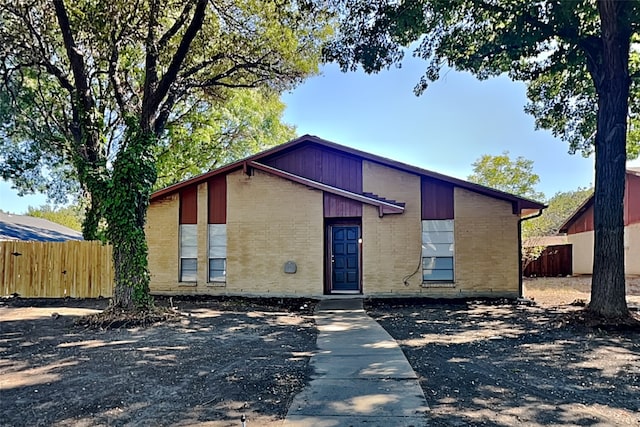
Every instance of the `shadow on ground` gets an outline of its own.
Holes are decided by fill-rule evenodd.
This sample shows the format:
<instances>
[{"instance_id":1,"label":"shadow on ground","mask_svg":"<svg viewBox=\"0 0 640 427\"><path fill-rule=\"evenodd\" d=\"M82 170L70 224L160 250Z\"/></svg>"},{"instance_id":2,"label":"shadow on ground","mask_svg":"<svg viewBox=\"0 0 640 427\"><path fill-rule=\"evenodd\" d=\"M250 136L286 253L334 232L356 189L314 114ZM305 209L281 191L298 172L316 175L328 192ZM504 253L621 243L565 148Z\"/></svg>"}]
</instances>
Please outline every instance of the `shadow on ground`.
<instances>
[{"instance_id":1,"label":"shadow on ground","mask_svg":"<svg viewBox=\"0 0 640 427\"><path fill-rule=\"evenodd\" d=\"M421 378L421 385L431 409L429 424L453 426L482 425L506 426L521 425L578 425L583 426L640 425L640 333L614 333L567 325L560 321L573 307L550 309L503 304L472 303L462 302L458 304L417 303L398 300L393 301L370 301L367 305L368 314L378 321L400 344L410 363Z\"/></svg>"},{"instance_id":2,"label":"shadow on ground","mask_svg":"<svg viewBox=\"0 0 640 427\"><path fill-rule=\"evenodd\" d=\"M49 426L54 425L194 425L237 426L243 413L253 425L278 424L286 413L291 398L302 388L310 374L309 357L315 346L316 333L311 316L272 306L265 307L241 301L173 301L186 316L179 321L145 328L99 331L82 329L73 325L74 317L106 307L105 301L56 301L47 301L41 307L28 307L29 303L0 303L0 401L1 425Z\"/></svg>"}]
</instances>

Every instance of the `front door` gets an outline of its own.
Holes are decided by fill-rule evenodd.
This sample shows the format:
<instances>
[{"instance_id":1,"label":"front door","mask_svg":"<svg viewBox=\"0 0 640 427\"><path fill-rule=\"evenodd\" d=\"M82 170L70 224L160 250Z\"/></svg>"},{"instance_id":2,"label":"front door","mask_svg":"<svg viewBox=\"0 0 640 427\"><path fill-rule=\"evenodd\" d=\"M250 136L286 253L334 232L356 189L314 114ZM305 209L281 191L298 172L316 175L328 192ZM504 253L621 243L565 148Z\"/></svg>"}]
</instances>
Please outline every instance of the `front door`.
<instances>
[{"instance_id":1,"label":"front door","mask_svg":"<svg viewBox=\"0 0 640 427\"><path fill-rule=\"evenodd\" d=\"M359 263L360 259L359 250L359 226L348 226L336 225L331 227L331 291L338 293L358 293L360 290L360 280Z\"/></svg>"}]
</instances>

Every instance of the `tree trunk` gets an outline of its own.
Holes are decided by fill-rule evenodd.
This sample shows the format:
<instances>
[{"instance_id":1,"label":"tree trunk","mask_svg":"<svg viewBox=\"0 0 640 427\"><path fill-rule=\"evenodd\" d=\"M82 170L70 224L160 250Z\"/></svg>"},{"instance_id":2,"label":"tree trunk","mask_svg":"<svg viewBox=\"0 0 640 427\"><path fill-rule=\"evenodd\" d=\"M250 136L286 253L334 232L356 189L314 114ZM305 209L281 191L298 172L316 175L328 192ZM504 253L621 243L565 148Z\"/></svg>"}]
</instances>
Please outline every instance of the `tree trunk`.
<instances>
[{"instance_id":1,"label":"tree trunk","mask_svg":"<svg viewBox=\"0 0 640 427\"><path fill-rule=\"evenodd\" d=\"M99 224L102 217L99 207L98 208L96 197L92 195L90 195L91 200L85 210L85 217L82 224L82 232L84 240L100 240L98 233Z\"/></svg>"},{"instance_id":2,"label":"tree trunk","mask_svg":"<svg viewBox=\"0 0 640 427\"><path fill-rule=\"evenodd\" d=\"M109 187L108 197L104 204L104 210L108 225L107 234L113 246L113 256L115 275L113 303L115 307L129 311L150 309L154 303L149 291L150 275L148 269L147 257L148 251L144 228L151 190L156 178L155 163L149 147L154 137L137 131L129 133L124 150L120 152L114 164L112 180Z\"/></svg>"},{"instance_id":3,"label":"tree trunk","mask_svg":"<svg viewBox=\"0 0 640 427\"><path fill-rule=\"evenodd\" d=\"M598 2L602 28L600 59L599 63L592 63L590 69L598 96L597 132L595 142L595 157L594 256L591 296L589 310L602 317L610 318L628 316L626 301L624 262L624 194L626 159L626 129L630 80L628 70L630 35L625 2L607 0Z\"/></svg>"}]
</instances>

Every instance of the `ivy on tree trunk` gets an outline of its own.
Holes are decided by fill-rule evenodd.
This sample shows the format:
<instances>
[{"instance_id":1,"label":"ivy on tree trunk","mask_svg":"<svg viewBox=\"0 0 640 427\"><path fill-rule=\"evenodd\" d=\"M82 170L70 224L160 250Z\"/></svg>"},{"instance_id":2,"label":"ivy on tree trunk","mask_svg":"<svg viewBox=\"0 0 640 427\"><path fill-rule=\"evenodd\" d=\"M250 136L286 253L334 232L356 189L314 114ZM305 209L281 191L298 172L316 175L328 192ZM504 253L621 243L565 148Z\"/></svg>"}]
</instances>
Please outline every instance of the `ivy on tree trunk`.
<instances>
[{"instance_id":1,"label":"ivy on tree trunk","mask_svg":"<svg viewBox=\"0 0 640 427\"><path fill-rule=\"evenodd\" d=\"M130 125L126 140L126 148L120 152L115 162L112 178L109 183L104 204L104 213L108 224L107 235L113 246L113 256L115 275L113 306L126 310L148 310L153 306L153 300L149 293L150 276L147 259L148 251L144 228L149 199L156 177L155 159L152 154L152 148L156 137L151 133L142 131L134 125Z\"/></svg>"}]
</instances>

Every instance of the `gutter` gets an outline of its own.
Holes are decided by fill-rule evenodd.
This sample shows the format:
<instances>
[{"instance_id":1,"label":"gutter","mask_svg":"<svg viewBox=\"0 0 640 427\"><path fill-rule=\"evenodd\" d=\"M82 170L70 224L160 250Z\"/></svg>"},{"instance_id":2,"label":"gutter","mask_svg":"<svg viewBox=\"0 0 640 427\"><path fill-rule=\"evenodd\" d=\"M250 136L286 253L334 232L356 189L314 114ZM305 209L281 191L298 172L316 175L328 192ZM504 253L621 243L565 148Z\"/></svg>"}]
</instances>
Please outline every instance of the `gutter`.
<instances>
[{"instance_id":1,"label":"gutter","mask_svg":"<svg viewBox=\"0 0 640 427\"><path fill-rule=\"evenodd\" d=\"M541 209L535 214L518 220L518 260L519 272L518 295L519 298L523 298L523 279L522 256L522 223L525 221L540 217L548 206L546 206Z\"/></svg>"}]
</instances>

